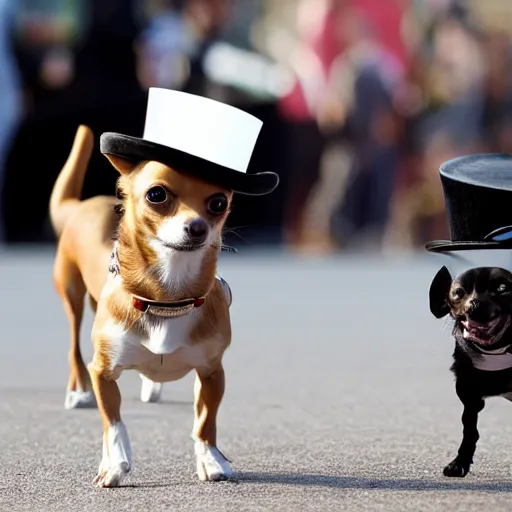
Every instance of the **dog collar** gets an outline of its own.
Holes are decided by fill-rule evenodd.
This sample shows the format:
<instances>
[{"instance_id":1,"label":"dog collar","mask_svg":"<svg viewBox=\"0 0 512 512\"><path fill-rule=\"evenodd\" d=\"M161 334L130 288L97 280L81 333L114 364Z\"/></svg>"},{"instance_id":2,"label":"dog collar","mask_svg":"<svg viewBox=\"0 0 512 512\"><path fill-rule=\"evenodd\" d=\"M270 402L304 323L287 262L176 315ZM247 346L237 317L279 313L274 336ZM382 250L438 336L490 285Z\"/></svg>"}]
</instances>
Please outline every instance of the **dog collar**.
<instances>
[{"instance_id":1,"label":"dog collar","mask_svg":"<svg viewBox=\"0 0 512 512\"><path fill-rule=\"evenodd\" d=\"M156 316L167 318L171 318L185 315L194 309L202 306L206 300L206 296L175 301L154 301L140 296L132 295L132 306L138 311ZM109 272L115 276L120 274L118 255L118 242L114 241L109 264ZM230 288L226 281L220 276L215 277L220 283L229 306L231 305L232 297ZM221 246L221 250L231 250L236 252L236 249L226 246Z\"/></svg>"},{"instance_id":2,"label":"dog collar","mask_svg":"<svg viewBox=\"0 0 512 512\"><path fill-rule=\"evenodd\" d=\"M171 318L184 315L204 304L206 298L205 296L177 301L155 301L132 294L132 306L137 310L143 313L166 318ZM120 270L118 256L118 242L114 241L109 264L109 272L115 276L120 275Z\"/></svg>"},{"instance_id":3,"label":"dog collar","mask_svg":"<svg viewBox=\"0 0 512 512\"><path fill-rule=\"evenodd\" d=\"M200 307L204 304L206 298L205 296L177 301L155 301L133 295L132 298L132 306L137 310L149 314L162 317L169 318L185 315L194 309Z\"/></svg>"},{"instance_id":4,"label":"dog collar","mask_svg":"<svg viewBox=\"0 0 512 512\"><path fill-rule=\"evenodd\" d=\"M483 354L488 355L502 355L506 353L510 349L511 345L508 345L504 347L498 348L500 349L490 350L486 350L473 343L472 345L475 350Z\"/></svg>"},{"instance_id":5,"label":"dog collar","mask_svg":"<svg viewBox=\"0 0 512 512\"><path fill-rule=\"evenodd\" d=\"M508 351L511 345L494 350L486 350L473 344L471 344L472 349L469 355L470 355L473 365L476 369L484 371L500 371L512 368L512 353Z\"/></svg>"}]
</instances>

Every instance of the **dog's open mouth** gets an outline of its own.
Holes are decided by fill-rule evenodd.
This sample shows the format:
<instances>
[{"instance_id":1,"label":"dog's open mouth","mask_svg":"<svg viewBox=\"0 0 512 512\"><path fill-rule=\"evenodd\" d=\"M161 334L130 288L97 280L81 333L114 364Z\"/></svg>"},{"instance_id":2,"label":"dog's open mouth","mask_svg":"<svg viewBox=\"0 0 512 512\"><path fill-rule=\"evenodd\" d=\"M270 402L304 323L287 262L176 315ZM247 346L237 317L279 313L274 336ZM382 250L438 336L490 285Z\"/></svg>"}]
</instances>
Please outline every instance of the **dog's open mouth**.
<instances>
[{"instance_id":1,"label":"dog's open mouth","mask_svg":"<svg viewBox=\"0 0 512 512\"><path fill-rule=\"evenodd\" d=\"M498 342L506 331L510 324L510 316L501 316L485 324L476 323L468 319L461 321L463 329L463 335L464 339L482 345L490 346Z\"/></svg>"},{"instance_id":2,"label":"dog's open mouth","mask_svg":"<svg viewBox=\"0 0 512 512\"><path fill-rule=\"evenodd\" d=\"M160 239L159 238L160 243L169 249L176 250L174 251L190 252L198 250L204 247L204 243L192 244L194 243L183 243L177 244L166 242Z\"/></svg>"}]
</instances>

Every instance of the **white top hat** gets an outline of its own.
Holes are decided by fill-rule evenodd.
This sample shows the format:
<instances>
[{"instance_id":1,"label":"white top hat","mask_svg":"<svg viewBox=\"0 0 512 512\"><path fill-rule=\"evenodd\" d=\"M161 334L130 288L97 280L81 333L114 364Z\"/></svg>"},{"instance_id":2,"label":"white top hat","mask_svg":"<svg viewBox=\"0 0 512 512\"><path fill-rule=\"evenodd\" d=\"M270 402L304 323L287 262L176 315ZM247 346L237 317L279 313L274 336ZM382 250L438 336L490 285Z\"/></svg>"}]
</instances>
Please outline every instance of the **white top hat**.
<instances>
[{"instance_id":1,"label":"white top hat","mask_svg":"<svg viewBox=\"0 0 512 512\"><path fill-rule=\"evenodd\" d=\"M263 123L257 118L238 108L207 98L178 91L158 88L150 88L149 93L143 139L110 132L102 134L100 144L102 153L125 158L135 161L154 160L161 162L175 169L195 175L207 181L214 182L238 192L251 195L260 195L270 193L278 184L279 178L275 173L267 172L255 174L247 174L247 169Z\"/></svg>"}]
</instances>

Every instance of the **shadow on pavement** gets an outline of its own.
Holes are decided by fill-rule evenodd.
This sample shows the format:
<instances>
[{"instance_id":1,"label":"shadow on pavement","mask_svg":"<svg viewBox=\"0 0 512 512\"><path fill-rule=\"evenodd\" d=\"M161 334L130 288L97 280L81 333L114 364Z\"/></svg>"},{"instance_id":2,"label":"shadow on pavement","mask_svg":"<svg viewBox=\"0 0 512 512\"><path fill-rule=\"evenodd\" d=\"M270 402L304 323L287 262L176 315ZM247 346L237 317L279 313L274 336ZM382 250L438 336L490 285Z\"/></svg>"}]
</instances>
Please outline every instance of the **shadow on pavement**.
<instances>
[{"instance_id":1,"label":"shadow on pavement","mask_svg":"<svg viewBox=\"0 0 512 512\"><path fill-rule=\"evenodd\" d=\"M459 491L463 490L489 492L512 492L512 481L494 482L487 481L479 482L459 479L442 481L407 479L377 479L360 477L338 476L315 474L271 473L246 473L237 473L237 479L239 483L256 483L313 486L347 489L370 489L416 491Z\"/></svg>"}]
</instances>

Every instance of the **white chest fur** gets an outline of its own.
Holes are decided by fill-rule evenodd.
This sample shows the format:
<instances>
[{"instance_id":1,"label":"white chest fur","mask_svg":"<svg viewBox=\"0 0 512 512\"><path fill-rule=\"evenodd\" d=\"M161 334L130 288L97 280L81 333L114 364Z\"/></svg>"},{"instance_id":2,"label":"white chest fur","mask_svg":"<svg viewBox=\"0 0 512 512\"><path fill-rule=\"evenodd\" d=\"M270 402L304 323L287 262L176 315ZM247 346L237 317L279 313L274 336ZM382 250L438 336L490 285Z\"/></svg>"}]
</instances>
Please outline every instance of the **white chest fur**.
<instances>
[{"instance_id":1,"label":"white chest fur","mask_svg":"<svg viewBox=\"0 0 512 512\"><path fill-rule=\"evenodd\" d=\"M147 329L147 336L141 336L134 332L125 330L122 325L115 323L108 324L103 332L109 341L109 355L111 370L118 374L125 370L134 369L156 382L172 381L181 378L193 369L206 368L221 354L225 347L224 340L217 335L211 337L193 344L189 342L190 333L197 321L198 312L194 311L181 317L173 318L156 318L148 316L145 320Z\"/></svg>"},{"instance_id":2,"label":"white chest fur","mask_svg":"<svg viewBox=\"0 0 512 512\"><path fill-rule=\"evenodd\" d=\"M477 358L477 356L472 356L473 366L478 369L486 371L498 371L512 368L512 354L507 352L503 354L479 354Z\"/></svg>"},{"instance_id":3,"label":"white chest fur","mask_svg":"<svg viewBox=\"0 0 512 512\"><path fill-rule=\"evenodd\" d=\"M108 357L110 370L119 375L125 369L135 369L155 381L166 381L178 379L193 369L206 368L221 355L226 345L226 339L214 332L203 340L197 340L191 345L191 335L194 328L198 323L201 310L197 309L178 317L160 317L148 314L143 317L142 324L144 333L140 333L133 330L127 330L125 326L112 320L103 327L100 335L108 341ZM217 276L229 308L232 300L230 287L221 277ZM108 293L108 286L103 293ZM170 279L173 275L167 275ZM122 279L118 275L117 280Z\"/></svg>"},{"instance_id":4,"label":"white chest fur","mask_svg":"<svg viewBox=\"0 0 512 512\"><path fill-rule=\"evenodd\" d=\"M192 329L198 320L198 311L194 310L187 314L174 318L165 318L147 315L144 319L144 325L147 331L148 337L142 340L141 344L154 354L161 355L171 354L178 349L186 346Z\"/></svg>"}]
</instances>

